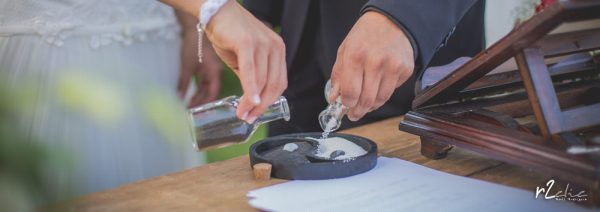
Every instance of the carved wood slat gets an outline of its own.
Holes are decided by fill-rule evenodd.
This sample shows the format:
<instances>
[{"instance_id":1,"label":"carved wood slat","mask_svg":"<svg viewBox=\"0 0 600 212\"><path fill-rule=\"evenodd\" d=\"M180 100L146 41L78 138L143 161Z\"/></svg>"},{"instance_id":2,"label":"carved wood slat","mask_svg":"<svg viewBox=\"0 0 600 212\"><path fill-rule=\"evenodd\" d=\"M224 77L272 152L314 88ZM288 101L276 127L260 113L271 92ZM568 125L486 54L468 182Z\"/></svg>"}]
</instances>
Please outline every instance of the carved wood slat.
<instances>
[{"instance_id":1,"label":"carved wood slat","mask_svg":"<svg viewBox=\"0 0 600 212\"><path fill-rule=\"evenodd\" d=\"M559 103L558 103L556 94L544 60L544 57L539 48L528 48L519 53L515 58L519 67L521 76L527 92L529 100L543 136L547 139L550 139L552 135L562 131L564 125Z\"/></svg>"},{"instance_id":2,"label":"carved wood slat","mask_svg":"<svg viewBox=\"0 0 600 212\"><path fill-rule=\"evenodd\" d=\"M600 48L600 29L590 29L574 32L564 33L548 35L541 40L536 43L536 46L540 46L546 57L553 57L568 54L587 51L595 49Z\"/></svg>"},{"instance_id":3,"label":"carved wood slat","mask_svg":"<svg viewBox=\"0 0 600 212\"><path fill-rule=\"evenodd\" d=\"M582 107L566 110L562 113L564 120L564 126L562 132L577 130L583 128L600 124L600 103L598 103L593 105Z\"/></svg>"},{"instance_id":4,"label":"carved wood slat","mask_svg":"<svg viewBox=\"0 0 600 212\"><path fill-rule=\"evenodd\" d=\"M515 67L513 71L508 71L500 73L486 75L476 81L460 92L460 96L467 95L472 95L485 94L485 92L492 92L495 90L507 89L518 87L522 87L522 80L517 67ZM569 64L564 64L563 61L548 67L550 75L554 81L576 77L590 76L596 74L598 69L600 66L591 62L592 58L586 52L586 56L581 56L580 60L589 60L590 62L583 62L573 63L571 58L564 58L569 62L564 62Z\"/></svg>"},{"instance_id":5,"label":"carved wood slat","mask_svg":"<svg viewBox=\"0 0 600 212\"><path fill-rule=\"evenodd\" d=\"M408 112L400 125L401 129L407 132L431 138L474 151L484 155L504 161L532 168L539 171L543 171L575 182L590 186L595 189L599 189L599 185L596 179L600 177L595 164L584 156L568 154L563 150L547 144L543 138L530 134L481 122L450 117L443 114L423 111L415 112Z\"/></svg>"},{"instance_id":6,"label":"carved wood slat","mask_svg":"<svg viewBox=\"0 0 600 212\"><path fill-rule=\"evenodd\" d=\"M424 110L451 113L478 109L483 108L493 111L498 112L514 117L522 117L533 113L526 92L517 92L507 95L501 97L485 99L479 99L462 102L455 102L442 105L432 105L419 110ZM595 88L600 88L600 82L587 82L574 85L562 85L555 87L561 108L570 108L582 104L586 93Z\"/></svg>"}]
</instances>

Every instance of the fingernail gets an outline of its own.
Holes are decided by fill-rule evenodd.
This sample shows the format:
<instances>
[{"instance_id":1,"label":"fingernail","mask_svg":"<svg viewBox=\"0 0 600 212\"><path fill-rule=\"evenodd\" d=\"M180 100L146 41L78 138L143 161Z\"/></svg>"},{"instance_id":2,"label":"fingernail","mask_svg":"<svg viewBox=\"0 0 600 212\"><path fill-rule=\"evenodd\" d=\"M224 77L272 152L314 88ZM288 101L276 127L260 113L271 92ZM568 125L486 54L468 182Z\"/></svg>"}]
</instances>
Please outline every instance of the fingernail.
<instances>
[{"instance_id":1,"label":"fingernail","mask_svg":"<svg viewBox=\"0 0 600 212\"><path fill-rule=\"evenodd\" d=\"M254 95L252 98L252 101L255 102L253 103L257 105L260 104L261 101L259 96L258 95Z\"/></svg>"},{"instance_id":2,"label":"fingernail","mask_svg":"<svg viewBox=\"0 0 600 212\"><path fill-rule=\"evenodd\" d=\"M348 116L348 118L349 120L355 122L353 121L357 121L356 120L354 116Z\"/></svg>"},{"instance_id":3,"label":"fingernail","mask_svg":"<svg viewBox=\"0 0 600 212\"><path fill-rule=\"evenodd\" d=\"M244 112L246 113L243 113L241 118L242 120L246 120L247 116L248 116L248 112Z\"/></svg>"},{"instance_id":4,"label":"fingernail","mask_svg":"<svg viewBox=\"0 0 600 212\"><path fill-rule=\"evenodd\" d=\"M255 122L254 121L258 118L255 116L249 118L248 117L247 122L251 124Z\"/></svg>"}]
</instances>

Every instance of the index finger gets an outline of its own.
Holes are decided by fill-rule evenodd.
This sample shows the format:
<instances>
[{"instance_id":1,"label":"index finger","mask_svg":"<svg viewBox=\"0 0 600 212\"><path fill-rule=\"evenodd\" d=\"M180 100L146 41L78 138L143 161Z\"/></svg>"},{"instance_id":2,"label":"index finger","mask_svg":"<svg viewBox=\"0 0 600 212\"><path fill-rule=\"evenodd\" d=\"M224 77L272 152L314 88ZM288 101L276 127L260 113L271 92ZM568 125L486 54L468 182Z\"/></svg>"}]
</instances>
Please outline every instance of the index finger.
<instances>
[{"instance_id":1,"label":"index finger","mask_svg":"<svg viewBox=\"0 0 600 212\"><path fill-rule=\"evenodd\" d=\"M243 91L244 91L243 98L241 98L240 103L237 108L236 114L241 120L246 120L248 114L256 105L260 104L260 98L257 89L256 71L256 67L254 61L254 55L252 50L249 50L252 48L244 48L239 51L238 59L239 69L239 76Z\"/></svg>"}]
</instances>

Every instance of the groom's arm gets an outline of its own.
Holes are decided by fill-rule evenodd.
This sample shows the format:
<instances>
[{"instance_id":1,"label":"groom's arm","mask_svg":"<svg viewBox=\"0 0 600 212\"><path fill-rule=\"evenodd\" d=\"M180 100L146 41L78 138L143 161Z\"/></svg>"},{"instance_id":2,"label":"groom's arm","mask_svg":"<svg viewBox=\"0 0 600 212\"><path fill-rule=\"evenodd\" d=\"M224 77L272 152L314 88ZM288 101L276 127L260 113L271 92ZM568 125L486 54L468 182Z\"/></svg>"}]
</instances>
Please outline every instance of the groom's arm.
<instances>
[{"instance_id":1,"label":"groom's arm","mask_svg":"<svg viewBox=\"0 0 600 212\"><path fill-rule=\"evenodd\" d=\"M343 104L349 108L348 117L351 121L356 121L369 112L378 109L389 99L396 89L406 82L414 74L414 70L420 70L427 65L435 53L446 41L462 17L478 0L371 0L363 7L362 14L339 47L331 77L332 89L329 99L333 102L340 95Z\"/></svg>"},{"instance_id":2,"label":"groom's arm","mask_svg":"<svg viewBox=\"0 0 600 212\"><path fill-rule=\"evenodd\" d=\"M362 8L362 13L370 11L376 11L385 15L396 24L399 28L403 30L411 42L416 60L416 66L421 68L427 65L437 50L446 43L453 32L454 28L463 16L478 0L428 0L408 1L386 0L371 0Z\"/></svg>"}]
</instances>

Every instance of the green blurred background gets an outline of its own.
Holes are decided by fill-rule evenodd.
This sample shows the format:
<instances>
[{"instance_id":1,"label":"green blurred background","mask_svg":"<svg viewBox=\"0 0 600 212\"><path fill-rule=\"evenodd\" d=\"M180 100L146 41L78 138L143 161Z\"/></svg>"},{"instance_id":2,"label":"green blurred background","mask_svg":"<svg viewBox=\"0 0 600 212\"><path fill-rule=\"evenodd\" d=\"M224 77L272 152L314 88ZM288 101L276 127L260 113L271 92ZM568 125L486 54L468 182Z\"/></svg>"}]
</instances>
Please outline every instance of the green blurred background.
<instances>
[{"instance_id":1,"label":"green blurred background","mask_svg":"<svg viewBox=\"0 0 600 212\"><path fill-rule=\"evenodd\" d=\"M262 139L266 137L267 133L267 129L266 125L261 125L257 130L248 142L241 144L231 146L207 151L206 155L206 159L207 163L225 160L242 155L247 154L249 150L250 145L257 141ZM243 92L239 80L233 71L231 71L226 65L223 72L221 90L219 98L221 98L233 95L241 96Z\"/></svg>"}]
</instances>

